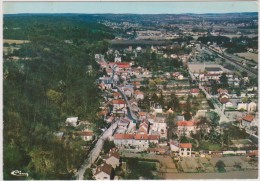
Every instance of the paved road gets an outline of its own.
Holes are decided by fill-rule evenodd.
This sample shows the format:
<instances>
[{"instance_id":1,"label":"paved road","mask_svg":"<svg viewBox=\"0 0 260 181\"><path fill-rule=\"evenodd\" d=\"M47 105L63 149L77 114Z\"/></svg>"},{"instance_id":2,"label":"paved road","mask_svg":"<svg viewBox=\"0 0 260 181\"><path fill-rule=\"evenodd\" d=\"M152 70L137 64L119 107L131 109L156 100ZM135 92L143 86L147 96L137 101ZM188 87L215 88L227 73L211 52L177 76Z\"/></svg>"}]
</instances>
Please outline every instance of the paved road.
<instances>
[{"instance_id":1,"label":"paved road","mask_svg":"<svg viewBox=\"0 0 260 181\"><path fill-rule=\"evenodd\" d=\"M137 117L136 116L132 111L131 106L126 96L123 91L122 91L120 87L116 86L115 86L119 91L122 95L127 104L128 108L129 108L129 112L131 116L130 118L131 118L135 121L137 121Z\"/></svg>"},{"instance_id":2,"label":"paved road","mask_svg":"<svg viewBox=\"0 0 260 181\"><path fill-rule=\"evenodd\" d=\"M114 131L117 127L117 122L115 122L106 130L103 133L100 137L95 146L91 151L89 154L88 158L85 160L83 164L80 168L76 174L76 178L79 180L83 180L84 178L84 174L86 169L91 167L91 166L95 161L98 157L103 147L104 141L105 140L111 136L113 136L112 135Z\"/></svg>"},{"instance_id":3,"label":"paved road","mask_svg":"<svg viewBox=\"0 0 260 181\"><path fill-rule=\"evenodd\" d=\"M228 122L229 120L226 116L223 111L215 102L211 101L215 109L215 113L216 111L220 117L220 122ZM207 99L210 100L215 96L210 95L199 82L198 86L199 84L199 89L202 90L205 94ZM189 71L189 73L192 78L192 79L196 80L196 79L193 74Z\"/></svg>"},{"instance_id":4,"label":"paved road","mask_svg":"<svg viewBox=\"0 0 260 181\"><path fill-rule=\"evenodd\" d=\"M215 111L220 117L220 123L223 122L229 122L229 120L226 116L223 111L215 102L211 101L215 109ZM209 100L213 97L209 94L208 93L201 84L199 84L199 88L206 94L206 98Z\"/></svg>"}]
</instances>

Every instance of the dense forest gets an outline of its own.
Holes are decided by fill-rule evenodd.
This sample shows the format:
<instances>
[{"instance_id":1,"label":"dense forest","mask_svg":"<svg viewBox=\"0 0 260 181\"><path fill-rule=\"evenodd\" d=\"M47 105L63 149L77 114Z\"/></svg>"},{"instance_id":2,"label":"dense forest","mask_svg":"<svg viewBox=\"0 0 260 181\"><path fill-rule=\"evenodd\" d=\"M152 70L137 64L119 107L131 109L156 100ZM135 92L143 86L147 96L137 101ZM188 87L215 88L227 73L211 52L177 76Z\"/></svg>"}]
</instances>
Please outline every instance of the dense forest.
<instances>
[{"instance_id":1,"label":"dense forest","mask_svg":"<svg viewBox=\"0 0 260 181\"><path fill-rule=\"evenodd\" d=\"M74 134L75 130L64 126L66 118L70 116L75 116L82 120L86 120L94 124L94 129L99 127L102 122L98 119L97 114L99 106L99 91L95 82L98 75L98 66L94 60L94 53L104 53L107 48L107 43L99 40L113 38L112 31L100 24L81 18L72 17L46 16L18 16L12 16L4 17L4 39L21 39L30 40L30 43L20 45L20 48L10 55L5 56L3 66L3 96L4 114L3 118L4 126L3 141L4 179L20 179L9 174L14 170L20 170L29 174L29 178L21 177L21 179L70 179L75 171L82 163L86 152L82 147L82 140ZM62 131L66 133L62 141L55 136L56 131ZM14 61L7 58L14 55L20 58ZM65 43L64 40L70 40L74 43Z\"/></svg>"}]
</instances>

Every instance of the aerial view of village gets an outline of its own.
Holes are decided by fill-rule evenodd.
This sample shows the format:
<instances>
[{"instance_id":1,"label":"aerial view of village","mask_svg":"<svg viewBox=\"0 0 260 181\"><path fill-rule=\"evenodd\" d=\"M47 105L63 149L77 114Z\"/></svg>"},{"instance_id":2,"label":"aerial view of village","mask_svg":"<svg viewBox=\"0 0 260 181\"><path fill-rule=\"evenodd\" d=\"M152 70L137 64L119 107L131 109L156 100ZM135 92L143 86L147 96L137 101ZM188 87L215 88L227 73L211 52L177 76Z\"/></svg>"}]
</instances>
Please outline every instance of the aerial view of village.
<instances>
[{"instance_id":1,"label":"aerial view of village","mask_svg":"<svg viewBox=\"0 0 260 181\"><path fill-rule=\"evenodd\" d=\"M54 2L50 5L46 2L7 2L3 3L3 145L3 180L98 180L213 179L258 179L258 15L258 8L254 1L247 2L225 2L205 3L203 11L198 8L201 2L164 2L160 4L146 3L127 3L109 2L105 3L89 2Z\"/></svg>"}]
</instances>

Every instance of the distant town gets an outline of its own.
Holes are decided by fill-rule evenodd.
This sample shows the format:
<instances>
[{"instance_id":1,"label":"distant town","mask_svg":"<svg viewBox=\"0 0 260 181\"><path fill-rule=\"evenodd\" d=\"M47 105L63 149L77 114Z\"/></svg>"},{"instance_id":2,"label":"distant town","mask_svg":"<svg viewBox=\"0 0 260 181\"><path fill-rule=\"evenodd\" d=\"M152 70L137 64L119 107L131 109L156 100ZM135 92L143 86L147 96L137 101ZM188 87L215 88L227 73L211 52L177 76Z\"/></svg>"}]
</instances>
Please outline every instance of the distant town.
<instances>
[{"instance_id":1,"label":"distant town","mask_svg":"<svg viewBox=\"0 0 260 181\"><path fill-rule=\"evenodd\" d=\"M26 84L26 88L16 88L24 94L28 91L36 97L30 101L33 106L41 96L37 91L43 92L46 97L40 104L55 105L48 110L56 111L62 110L58 117L47 114L42 119L42 126L34 128L39 133L32 139L45 140L42 130L48 129L43 122L51 118L58 121L52 128L50 134L57 143L67 146L71 144L69 154L75 150L80 153L76 156L70 156L78 162L67 161L65 170L57 170L60 174L69 173L66 177L82 180L164 179L258 179L258 20L258 13L232 13L224 14L140 15L109 14L87 15L97 21L98 28L94 26L88 33L92 39L87 42L76 37L68 38L56 34L59 41L49 39L49 44L44 45L45 40L40 38L30 39L15 38L12 33L23 29L10 23L13 17L6 17L4 25L4 83L10 81L4 88L4 92L12 88L14 79L17 85ZM55 163L51 164L52 157L48 157L48 147L41 146L42 152L35 149L29 153L31 163L22 170L30 178L46 178L43 173L49 168L54 168ZM8 109L6 120L27 118L31 120L29 124L36 124L40 109L32 108L33 113L27 113L27 108L19 107L23 112L18 114L12 113L17 109L15 105L4 102ZM25 62L30 62L30 70L38 70L39 74L29 79L25 76L27 71ZM4 134L11 135L10 144L21 145L14 141L16 138L6 126ZM27 80L37 83L38 78L42 79L42 87L35 89ZM69 65L78 64L78 69L64 66L63 62L55 63L56 59L64 60ZM46 63L39 68L33 62L38 60L41 55ZM64 70L59 75L48 67L55 66ZM85 52L88 62L81 57L80 51L76 52L75 47ZM43 175L31 175L30 168L39 171ZM65 47L52 52L51 48L56 49L56 44L60 43ZM4 94L11 101L16 92ZM14 70L22 75L19 83L17 74L11 74ZM97 39L95 32L101 33L104 39ZM34 160L44 160L45 166ZM10 166L7 174L15 169ZM72 61L65 57L73 55ZM52 32L50 28L54 23L45 28ZM38 153L44 157L37 158ZM67 36L71 32L63 32ZM86 79L94 81L88 83ZM78 79L73 79L74 74ZM36 28L42 25L36 24ZM52 178L58 178L54 174ZM10 179L18 178L14 176Z\"/></svg>"}]
</instances>

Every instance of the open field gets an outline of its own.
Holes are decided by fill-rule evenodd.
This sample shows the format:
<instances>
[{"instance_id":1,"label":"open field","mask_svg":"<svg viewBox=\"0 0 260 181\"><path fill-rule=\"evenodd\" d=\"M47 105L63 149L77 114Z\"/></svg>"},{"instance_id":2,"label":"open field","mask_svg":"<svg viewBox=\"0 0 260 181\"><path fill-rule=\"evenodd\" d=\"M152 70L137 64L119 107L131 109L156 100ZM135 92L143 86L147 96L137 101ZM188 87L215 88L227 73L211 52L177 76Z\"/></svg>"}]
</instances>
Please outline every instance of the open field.
<instances>
[{"instance_id":1,"label":"open field","mask_svg":"<svg viewBox=\"0 0 260 181\"><path fill-rule=\"evenodd\" d=\"M244 52L246 53L237 53L238 56L243 57L250 60L251 59L252 59L256 62L258 62L258 54L253 53L249 52Z\"/></svg>"},{"instance_id":2,"label":"open field","mask_svg":"<svg viewBox=\"0 0 260 181\"><path fill-rule=\"evenodd\" d=\"M20 44L28 43L31 41L25 40L16 40L8 39L4 39L3 41L4 43L13 44L13 43Z\"/></svg>"}]
</instances>

